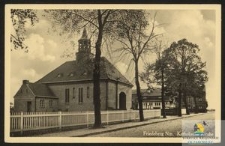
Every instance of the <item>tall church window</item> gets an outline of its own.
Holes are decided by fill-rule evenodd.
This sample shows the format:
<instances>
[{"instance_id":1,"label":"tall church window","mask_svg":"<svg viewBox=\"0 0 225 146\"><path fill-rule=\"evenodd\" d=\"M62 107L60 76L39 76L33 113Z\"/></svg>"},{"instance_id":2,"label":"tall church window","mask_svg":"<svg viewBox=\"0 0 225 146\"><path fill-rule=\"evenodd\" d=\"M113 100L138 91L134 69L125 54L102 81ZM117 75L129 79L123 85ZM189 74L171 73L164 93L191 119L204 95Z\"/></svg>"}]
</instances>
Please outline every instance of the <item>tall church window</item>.
<instances>
[{"instance_id":1,"label":"tall church window","mask_svg":"<svg viewBox=\"0 0 225 146\"><path fill-rule=\"evenodd\" d=\"M53 105L53 100L51 98L49 101L49 107L52 107Z\"/></svg>"},{"instance_id":2,"label":"tall church window","mask_svg":"<svg viewBox=\"0 0 225 146\"><path fill-rule=\"evenodd\" d=\"M90 94L89 93L90 91L88 90L90 90L88 86L87 89L87 98L89 98Z\"/></svg>"},{"instance_id":3,"label":"tall church window","mask_svg":"<svg viewBox=\"0 0 225 146\"><path fill-rule=\"evenodd\" d=\"M68 104L69 104L69 89L65 89L65 103Z\"/></svg>"},{"instance_id":4,"label":"tall church window","mask_svg":"<svg viewBox=\"0 0 225 146\"><path fill-rule=\"evenodd\" d=\"M78 101L79 103L83 103L83 88L79 88L79 97Z\"/></svg>"},{"instance_id":5,"label":"tall church window","mask_svg":"<svg viewBox=\"0 0 225 146\"><path fill-rule=\"evenodd\" d=\"M76 91L74 87L73 89L73 97L74 99L76 95Z\"/></svg>"}]
</instances>

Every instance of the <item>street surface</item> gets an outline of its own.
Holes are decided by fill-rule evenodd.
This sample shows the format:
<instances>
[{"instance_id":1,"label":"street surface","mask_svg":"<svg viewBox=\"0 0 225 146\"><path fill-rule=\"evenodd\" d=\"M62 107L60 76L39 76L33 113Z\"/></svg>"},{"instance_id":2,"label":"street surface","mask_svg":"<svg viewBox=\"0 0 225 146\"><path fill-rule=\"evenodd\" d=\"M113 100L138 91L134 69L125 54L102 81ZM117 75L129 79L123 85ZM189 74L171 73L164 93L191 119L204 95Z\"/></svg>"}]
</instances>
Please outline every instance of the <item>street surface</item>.
<instances>
[{"instance_id":1,"label":"street surface","mask_svg":"<svg viewBox=\"0 0 225 146\"><path fill-rule=\"evenodd\" d=\"M210 113L203 114L191 117L180 119L179 119L168 121L141 126L133 128L129 128L127 129L110 132L105 133L101 134L91 135L91 137L165 137L163 136L170 137L178 137L182 136L180 134L182 131L182 120L214 120L215 118L214 112L210 112ZM194 127L189 127L192 128Z\"/></svg>"}]
</instances>

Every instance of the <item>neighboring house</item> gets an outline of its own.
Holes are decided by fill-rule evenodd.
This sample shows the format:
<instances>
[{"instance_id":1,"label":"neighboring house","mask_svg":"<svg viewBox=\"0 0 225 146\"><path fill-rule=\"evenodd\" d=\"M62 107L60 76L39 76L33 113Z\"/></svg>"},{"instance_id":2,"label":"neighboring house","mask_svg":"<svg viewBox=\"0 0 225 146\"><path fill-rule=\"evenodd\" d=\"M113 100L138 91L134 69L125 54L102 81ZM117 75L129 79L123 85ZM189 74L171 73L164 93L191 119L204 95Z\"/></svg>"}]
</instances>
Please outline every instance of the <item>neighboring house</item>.
<instances>
[{"instance_id":1,"label":"neighboring house","mask_svg":"<svg viewBox=\"0 0 225 146\"><path fill-rule=\"evenodd\" d=\"M155 109L162 108L161 88L156 88L154 89L141 89L141 92L143 100L142 105L143 105L143 109ZM167 91L164 96L165 98L165 108L171 108L169 109L177 108L178 106L178 96L172 96L167 94ZM208 105L206 99L205 90L204 93L202 96L203 97L196 97L196 101L198 110L198 112L205 112L207 111L207 107ZM191 96L187 96L187 101L188 107L190 110L190 112L194 112L195 108L195 98ZM134 90L132 90L132 109L137 109L139 108L138 101L136 93L136 89ZM186 107L182 99L182 107L183 109Z\"/></svg>"},{"instance_id":2,"label":"neighboring house","mask_svg":"<svg viewBox=\"0 0 225 146\"><path fill-rule=\"evenodd\" d=\"M156 88L154 89L150 89L152 90L146 89L141 89L142 99L143 97L143 103L142 101L143 108L144 110L155 109L161 109L162 107L162 103L161 90L160 88ZM136 89L134 90L132 90L132 107L133 109L137 109L139 108L138 101L136 93ZM164 96L165 103L165 107L168 108L170 108L172 105L172 101L168 96Z\"/></svg>"},{"instance_id":3,"label":"neighboring house","mask_svg":"<svg viewBox=\"0 0 225 146\"><path fill-rule=\"evenodd\" d=\"M85 111L94 109L93 100L93 80L94 56L91 52L91 44L90 40L87 35L86 29L84 29L81 39L79 39L79 46L78 51L76 54L76 60L66 62L49 73L35 83L31 83L27 80L24 80L22 85L14 97L15 111L37 112L42 111ZM101 57L100 66L100 90L101 106L101 110L108 110L110 109L114 110L118 109L122 110L131 109L132 86L134 86L117 70L115 66L110 63L105 57Z\"/></svg>"},{"instance_id":4,"label":"neighboring house","mask_svg":"<svg viewBox=\"0 0 225 146\"><path fill-rule=\"evenodd\" d=\"M195 110L195 99L196 101L198 112L206 112L207 110L208 105L207 102L206 97L206 93L205 88L202 95L198 97L189 96L185 97L188 99L186 99L188 107L190 111L190 112L194 112ZM174 96L176 104L176 108L178 105L178 96ZM181 101L183 110L185 108L185 104L183 100L183 98Z\"/></svg>"},{"instance_id":5,"label":"neighboring house","mask_svg":"<svg viewBox=\"0 0 225 146\"><path fill-rule=\"evenodd\" d=\"M207 110L207 105L208 107L207 102L205 97L196 97L196 101L198 110L198 112L206 112ZM194 97L187 97L188 108L189 108L191 112L194 112L195 108L195 104L194 99L195 101ZM184 108L184 103L183 106Z\"/></svg>"}]
</instances>

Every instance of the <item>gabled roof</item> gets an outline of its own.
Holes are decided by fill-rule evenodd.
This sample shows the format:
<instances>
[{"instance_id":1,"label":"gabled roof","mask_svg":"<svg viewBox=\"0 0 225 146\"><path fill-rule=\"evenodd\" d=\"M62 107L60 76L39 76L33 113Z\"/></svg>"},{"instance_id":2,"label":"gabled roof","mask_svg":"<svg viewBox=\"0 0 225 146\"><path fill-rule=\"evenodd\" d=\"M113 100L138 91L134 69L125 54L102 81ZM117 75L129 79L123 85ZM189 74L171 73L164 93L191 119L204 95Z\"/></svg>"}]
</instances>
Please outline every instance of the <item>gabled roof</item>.
<instances>
[{"instance_id":1,"label":"gabled roof","mask_svg":"<svg viewBox=\"0 0 225 146\"><path fill-rule=\"evenodd\" d=\"M36 97L48 97L57 98L48 87L48 86L44 84L34 83L28 83L27 86L29 87Z\"/></svg>"},{"instance_id":2,"label":"gabled roof","mask_svg":"<svg viewBox=\"0 0 225 146\"><path fill-rule=\"evenodd\" d=\"M79 62L75 60L66 62L52 71L36 82L37 83L55 83L60 82L79 81L89 81L93 79L93 73L94 63L93 59L87 59L87 60L80 62ZM134 86L115 68L115 66L110 63L105 57L102 57L100 63L100 79L107 79L117 81L118 79L118 82L123 83L130 86Z\"/></svg>"},{"instance_id":3,"label":"gabled roof","mask_svg":"<svg viewBox=\"0 0 225 146\"><path fill-rule=\"evenodd\" d=\"M141 92L142 96L161 96L161 89L159 88L155 88L150 90L148 89L141 89ZM132 90L132 94L135 94L136 96L136 89L134 90Z\"/></svg>"},{"instance_id":4,"label":"gabled roof","mask_svg":"<svg viewBox=\"0 0 225 146\"><path fill-rule=\"evenodd\" d=\"M150 100L154 101L152 100L156 101L161 100L161 89L159 88L155 88L150 90L148 89L141 89L141 93L143 98L143 100ZM135 96L136 96L136 89L134 90L132 90L132 95ZM164 96L164 97L166 101L170 99L169 98L168 96Z\"/></svg>"}]
</instances>

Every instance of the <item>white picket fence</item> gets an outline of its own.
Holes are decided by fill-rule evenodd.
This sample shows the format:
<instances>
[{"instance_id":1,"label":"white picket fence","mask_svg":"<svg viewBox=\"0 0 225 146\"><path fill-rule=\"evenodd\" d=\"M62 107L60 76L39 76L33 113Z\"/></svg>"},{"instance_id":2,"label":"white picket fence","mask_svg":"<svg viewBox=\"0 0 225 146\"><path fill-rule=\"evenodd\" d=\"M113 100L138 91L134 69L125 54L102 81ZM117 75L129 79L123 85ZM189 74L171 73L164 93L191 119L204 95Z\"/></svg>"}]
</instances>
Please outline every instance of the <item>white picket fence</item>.
<instances>
[{"instance_id":1,"label":"white picket fence","mask_svg":"<svg viewBox=\"0 0 225 146\"><path fill-rule=\"evenodd\" d=\"M85 112L80 112L82 113L74 112L31 112L11 113L10 118L10 131L12 132L16 132L20 131L22 133L23 131L36 130L53 128L57 128L61 129L62 127L77 126L81 125L89 127L89 126L94 124L94 113L89 111ZM139 119L139 111L137 110L131 110L127 111L102 111L101 113L101 117L102 123L107 124L107 125L112 122L123 122L128 121L135 120ZM160 110L144 110L144 116L146 119L149 118L153 118L160 117L161 115Z\"/></svg>"}]
</instances>

